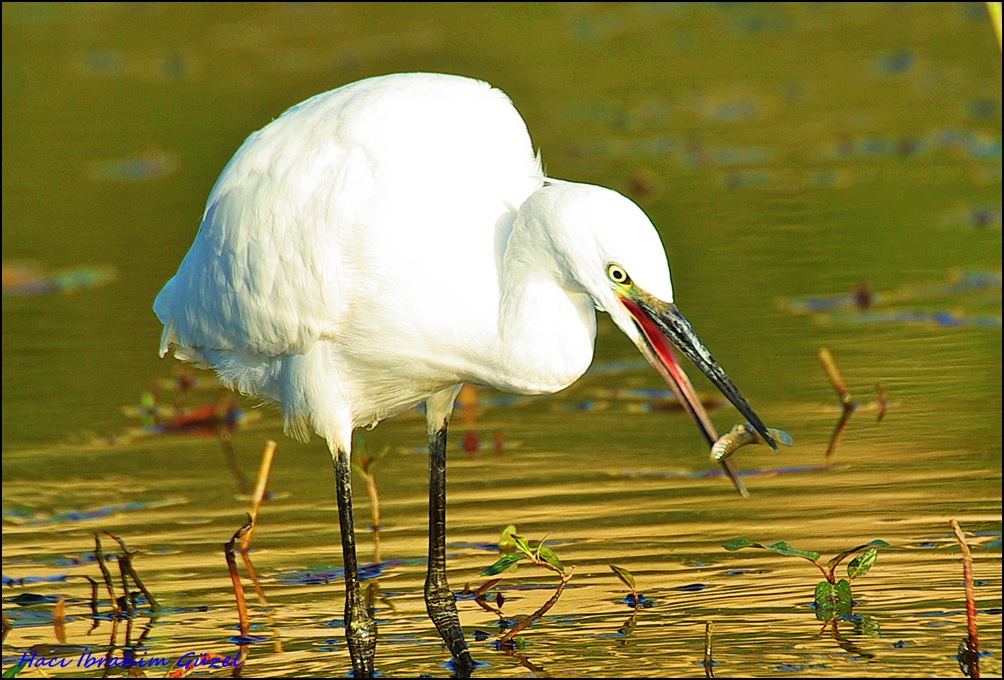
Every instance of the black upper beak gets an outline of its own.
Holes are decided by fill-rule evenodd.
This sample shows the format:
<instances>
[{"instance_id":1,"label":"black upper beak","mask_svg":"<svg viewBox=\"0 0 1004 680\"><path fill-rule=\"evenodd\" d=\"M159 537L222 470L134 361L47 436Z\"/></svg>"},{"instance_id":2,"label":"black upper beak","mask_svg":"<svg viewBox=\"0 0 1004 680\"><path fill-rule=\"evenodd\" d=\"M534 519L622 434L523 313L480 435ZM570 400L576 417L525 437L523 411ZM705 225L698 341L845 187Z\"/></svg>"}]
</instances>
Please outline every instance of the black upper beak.
<instances>
[{"instance_id":1,"label":"black upper beak","mask_svg":"<svg viewBox=\"0 0 1004 680\"><path fill-rule=\"evenodd\" d=\"M771 448L777 451L777 445L764 424L722 368L713 358L701 342L687 320L679 311L675 304L664 302L639 291L631 298L621 297L622 302L635 319L652 351L658 358L676 385L678 394L699 425L703 425L701 419L696 415L705 413L686 377L665 341L671 342L698 367L738 410ZM706 426L701 426L712 445L714 440L709 433Z\"/></svg>"}]
</instances>

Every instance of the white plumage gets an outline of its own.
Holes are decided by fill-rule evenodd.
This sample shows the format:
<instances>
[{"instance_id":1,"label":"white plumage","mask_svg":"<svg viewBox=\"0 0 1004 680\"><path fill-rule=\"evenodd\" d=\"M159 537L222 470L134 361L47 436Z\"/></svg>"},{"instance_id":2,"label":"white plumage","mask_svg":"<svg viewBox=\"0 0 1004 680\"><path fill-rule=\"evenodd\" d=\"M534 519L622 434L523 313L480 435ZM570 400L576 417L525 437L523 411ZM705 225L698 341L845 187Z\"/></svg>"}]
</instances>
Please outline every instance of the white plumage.
<instances>
[{"instance_id":1,"label":"white plumage","mask_svg":"<svg viewBox=\"0 0 1004 680\"><path fill-rule=\"evenodd\" d=\"M523 121L504 93L476 80L447 75L401 74L364 80L314 97L294 107L246 140L220 175L210 195L197 237L177 273L158 295L154 308L164 327L160 354L174 346L178 357L211 365L229 387L281 404L289 433L303 439L310 428L329 439L397 413L450 386L469 380L523 393L553 392L569 385L589 367L595 330L594 304L609 308L608 301L589 297L592 281L576 281L572 255L592 249L600 285L606 285L605 262L595 257L614 246L637 282L651 269L650 291L672 301L668 270L659 237L639 208L611 190L569 183L553 184L524 209L523 234L511 233L520 206L546 182Z\"/></svg>"}]
</instances>

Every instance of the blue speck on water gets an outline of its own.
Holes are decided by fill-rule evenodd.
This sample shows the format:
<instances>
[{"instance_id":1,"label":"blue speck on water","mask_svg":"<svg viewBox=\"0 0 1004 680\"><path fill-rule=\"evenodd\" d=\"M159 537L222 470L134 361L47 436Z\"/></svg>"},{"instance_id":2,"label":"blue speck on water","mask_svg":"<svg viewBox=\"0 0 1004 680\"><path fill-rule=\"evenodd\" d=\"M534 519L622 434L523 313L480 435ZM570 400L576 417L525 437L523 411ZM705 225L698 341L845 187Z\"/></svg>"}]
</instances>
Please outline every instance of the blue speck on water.
<instances>
[{"instance_id":1,"label":"blue speck on water","mask_svg":"<svg viewBox=\"0 0 1004 680\"><path fill-rule=\"evenodd\" d=\"M85 55L82 60L86 69L92 73L99 74L115 74L121 72L124 67L124 60L121 55L114 52L100 50L91 52Z\"/></svg>"},{"instance_id":2,"label":"blue speck on water","mask_svg":"<svg viewBox=\"0 0 1004 680\"><path fill-rule=\"evenodd\" d=\"M787 671L798 672L811 669L824 669L828 667L824 664L810 664L806 665L788 664L782 664L775 667L778 671Z\"/></svg>"},{"instance_id":3,"label":"blue speck on water","mask_svg":"<svg viewBox=\"0 0 1004 680\"><path fill-rule=\"evenodd\" d=\"M28 576L16 579L5 576L2 577L2 585L9 587L22 586L34 583L42 583L63 582L67 580L67 575L63 574L48 576Z\"/></svg>"},{"instance_id":4,"label":"blue speck on water","mask_svg":"<svg viewBox=\"0 0 1004 680\"><path fill-rule=\"evenodd\" d=\"M691 584L677 587L676 590L686 592L695 592L703 590L709 587L708 584L696 583L695 584Z\"/></svg>"},{"instance_id":5,"label":"blue speck on water","mask_svg":"<svg viewBox=\"0 0 1004 680\"><path fill-rule=\"evenodd\" d=\"M643 594L638 594L637 605L633 594L629 594L619 601L632 607L649 608L655 605L656 602L648 598Z\"/></svg>"},{"instance_id":6,"label":"blue speck on water","mask_svg":"<svg viewBox=\"0 0 1004 680\"><path fill-rule=\"evenodd\" d=\"M254 644L259 642L268 641L268 637L248 635L246 636L238 635L228 638L228 642L241 646Z\"/></svg>"},{"instance_id":7,"label":"blue speck on water","mask_svg":"<svg viewBox=\"0 0 1004 680\"><path fill-rule=\"evenodd\" d=\"M913 645L913 641L901 640L893 643L890 643L890 647L897 648L904 648Z\"/></svg>"},{"instance_id":8,"label":"blue speck on water","mask_svg":"<svg viewBox=\"0 0 1004 680\"><path fill-rule=\"evenodd\" d=\"M907 49L899 49L882 55L876 60L875 64L879 72L886 75L898 75L907 72L913 67L917 60L916 55L911 51Z\"/></svg>"},{"instance_id":9,"label":"blue speck on water","mask_svg":"<svg viewBox=\"0 0 1004 680\"><path fill-rule=\"evenodd\" d=\"M448 544L450 548L457 549L473 548L495 552L499 549L497 543L477 542L452 542Z\"/></svg>"},{"instance_id":10,"label":"blue speck on water","mask_svg":"<svg viewBox=\"0 0 1004 680\"><path fill-rule=\"evenodd\" d=\"M1000 104L993 99L985 98L983 99L970 100L966 105L967 116L976 120L991 119L1000 115Z\"/></svg>"},{"instance_id":11,"label":"blue speck on water","mask_svg":"<svg viewBox=\"0 0 1004 680\"><path fill-rule=\"evenodd\" d=\"M160 67L163 74L168 77L174 79L178 79L183 77L189 73L189 65L185 57L177 52L166 57L161 63Z\"/></svg>"}]
</instances>

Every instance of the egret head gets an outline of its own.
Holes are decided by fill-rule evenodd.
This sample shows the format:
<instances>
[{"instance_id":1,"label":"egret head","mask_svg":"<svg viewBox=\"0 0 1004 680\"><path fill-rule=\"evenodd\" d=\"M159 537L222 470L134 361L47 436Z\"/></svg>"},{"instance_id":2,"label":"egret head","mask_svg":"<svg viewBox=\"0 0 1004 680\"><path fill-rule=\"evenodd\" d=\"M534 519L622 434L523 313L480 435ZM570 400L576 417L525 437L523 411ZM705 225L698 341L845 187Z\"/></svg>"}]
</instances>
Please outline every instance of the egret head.
<instances>
[{"instance_id":1,"label":"egret head","mask_svg":"<svg viewBox=\"0 0 1004 680\"><path fill-rule=\"evenodd\" d=\"M542 212L548 216L549 230L559 268L591 297L597 309L608 312L615 323L634 343L670 386L712 444L714 439L710 422L691 384L671 349L674 345L699 368L748 420L766 442L777 449L766 427L721 367L713 358L675 305L667 258L659 234L647 216L636 204L615 191L590 185L570 183L555 183L540 190L529 200L543 200Z\"/></svg>"}]
</instances>

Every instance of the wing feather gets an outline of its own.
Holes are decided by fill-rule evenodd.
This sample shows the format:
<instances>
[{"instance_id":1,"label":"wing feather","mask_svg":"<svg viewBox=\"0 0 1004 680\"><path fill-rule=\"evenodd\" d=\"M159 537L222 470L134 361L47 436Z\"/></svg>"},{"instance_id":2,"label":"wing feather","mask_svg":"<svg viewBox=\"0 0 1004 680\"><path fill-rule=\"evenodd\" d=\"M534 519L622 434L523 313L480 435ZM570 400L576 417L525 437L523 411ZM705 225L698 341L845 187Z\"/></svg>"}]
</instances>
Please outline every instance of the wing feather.
<instances>
[{"instance_id":1,"label":"wing feather","mask_svg":"<svg viewBox=\"0 0 1004 680\"><path fill-rule=\"evenodd\" d=\"M361 81L308 99L249 137L226 166L211 191L196 238L176 273L157 297L153 308L164 326L160 353L174 347L176 357L212 366L226 384L248 394L281 403L288 429L301 436L308 421L322 434L340 430L331 413L349 407L354 424L375 422L452 383L497 329L497 268L515 210L544 180L524 123L505 94L480 81L432 74L399 74Z\"/></svg>"}]
</instances>

